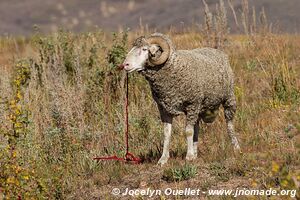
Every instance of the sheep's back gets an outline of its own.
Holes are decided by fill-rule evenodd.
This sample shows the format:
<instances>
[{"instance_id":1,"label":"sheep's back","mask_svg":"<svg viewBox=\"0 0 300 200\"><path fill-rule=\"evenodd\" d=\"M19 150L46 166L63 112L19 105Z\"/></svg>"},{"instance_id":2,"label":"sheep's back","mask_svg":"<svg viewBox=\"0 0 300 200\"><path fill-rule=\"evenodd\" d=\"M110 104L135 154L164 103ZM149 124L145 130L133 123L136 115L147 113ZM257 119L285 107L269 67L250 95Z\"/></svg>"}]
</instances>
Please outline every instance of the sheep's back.
<instances>
[{"instance_id":1,"label":"sheep's back","mask_svg":"<svg viewBox=\"0 0 300 200\"><path fill-rule=\"evenodd\" d=\"M190 101L207 101L203 104L211 104L207 107L213 106L213 104L218 104L225 98L229 95L232 89L233 81L233 76L231 68L230 68L227 55L221 51L215 49L209 48L198 48L200 49L186 50L178 50L176 53L177 55L174 61L174 70L172 76L176 79L172 81L179 87L180 94L182 99L186 98Z\"/></svg>"}]
</instances>

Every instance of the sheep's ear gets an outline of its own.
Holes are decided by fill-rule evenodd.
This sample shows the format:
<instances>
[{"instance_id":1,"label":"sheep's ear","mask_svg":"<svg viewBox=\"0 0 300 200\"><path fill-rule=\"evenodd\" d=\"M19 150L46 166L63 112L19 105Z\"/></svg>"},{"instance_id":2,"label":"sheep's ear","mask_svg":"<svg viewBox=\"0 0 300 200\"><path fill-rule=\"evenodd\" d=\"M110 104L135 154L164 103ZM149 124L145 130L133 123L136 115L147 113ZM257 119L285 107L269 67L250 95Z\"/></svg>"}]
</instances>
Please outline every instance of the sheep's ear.
<instances>
[{"instance_id":1,"label":"sheep's ear","mask_svg":"<svg viewBox=\"0 0 300 200\"><path fill-rule=\"evenodd\" d=\"M153 44L149 47L149 51L152 56L155 56L156 52L159 50L159 46L155 44Z\"/></svg>"}]
</instances>

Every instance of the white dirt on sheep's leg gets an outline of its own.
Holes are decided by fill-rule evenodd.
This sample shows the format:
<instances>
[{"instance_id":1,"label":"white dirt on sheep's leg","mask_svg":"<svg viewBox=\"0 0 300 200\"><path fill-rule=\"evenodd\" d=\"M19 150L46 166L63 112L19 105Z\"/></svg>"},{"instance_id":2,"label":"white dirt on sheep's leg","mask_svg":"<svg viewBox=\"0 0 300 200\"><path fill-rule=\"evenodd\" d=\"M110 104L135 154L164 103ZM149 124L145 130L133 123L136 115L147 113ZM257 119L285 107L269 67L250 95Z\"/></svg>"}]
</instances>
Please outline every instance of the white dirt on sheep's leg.
<instances>
[{"instance_id":1,"label":"white dirt on sheep's leg","mask_svg":"<svg viewBox=\"0 0 300 200\"><path fill-rule=\"evenodd\" d=\"M161 157L158 162L158 165L162 165L166 164L169 158L169 147L171 135L172 128L172 124L170 123L164 123L164 139L163 152Z\"/></svg>"}]
</instances>

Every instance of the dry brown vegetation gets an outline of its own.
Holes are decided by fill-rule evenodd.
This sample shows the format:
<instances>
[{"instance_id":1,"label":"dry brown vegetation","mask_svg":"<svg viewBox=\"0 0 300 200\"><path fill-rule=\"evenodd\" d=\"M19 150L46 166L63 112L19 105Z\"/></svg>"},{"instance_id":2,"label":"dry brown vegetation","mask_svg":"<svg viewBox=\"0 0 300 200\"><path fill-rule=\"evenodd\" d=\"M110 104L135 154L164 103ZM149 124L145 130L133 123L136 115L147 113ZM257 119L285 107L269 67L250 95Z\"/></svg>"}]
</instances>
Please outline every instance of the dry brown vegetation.
<instances>
[{"instance_id":1,"label":"dry brown vegetation","mask_svg":"<svg viewBox=\"0 0 300 200\"><path fill-rule=\"evenodd\" d=\"M37 34L30 39L6 37L0 39L0 185L1 198L66 199L114 199L110 192L114 187L135 189L142 188L162 189L168 187L181 189L188 187L204 190L213 188L234 189L239 187L267 189L271 187L278 189L295 189L299 188L300 146L300 56L300 35L277 35L259 27L247 35L230 35L221 28L209 30L209 26L205 31L191 29L179 34L170 30L167 34L172 38L178 49L190 49L209 45L223 49L230 56L236 84L235 89L238 105L235 121L236 131L239 136L243 154L234 156L230 142L225 130L225 124L222 111L217 120L211 125L202 124L199 142L199 158L195 161L187 164L184 159L186 148L184 133L184 117L178 117L175 122L171 146L171 158L165 167L155 166L162 149L162 128L157 109L145 80L139 74L130 74L129 100L130 150L143 159L143 163L139 165L127 165L113 161L97 162L91 159L96 156L116 154L120 156L124 155L124 73L117 70L115 66L121 62L131 42L140 32L121 33L114 36L99 31L80 34L61 32L47 36ZM175 174L176 170L185 175ZM187 197L176 197L183 200ZM159 197L163 199L171 197Z\"/></svg>"}]
</instances>

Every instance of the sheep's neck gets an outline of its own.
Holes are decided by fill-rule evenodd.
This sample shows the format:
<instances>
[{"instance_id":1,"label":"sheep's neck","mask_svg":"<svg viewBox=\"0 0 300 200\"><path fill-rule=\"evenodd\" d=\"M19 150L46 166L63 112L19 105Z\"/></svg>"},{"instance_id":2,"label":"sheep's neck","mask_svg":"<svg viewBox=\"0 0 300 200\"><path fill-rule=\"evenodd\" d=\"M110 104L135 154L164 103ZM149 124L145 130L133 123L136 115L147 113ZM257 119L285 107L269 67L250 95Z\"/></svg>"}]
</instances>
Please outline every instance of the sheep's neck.
<instances>
[{"instance_id":1,"label":"sheep's neck","mask_svg":"<svg viewBox=\"0 0 300 200\"><path fill-rule=\"evenodd\" d=\"M170 94L166 94L172 91L173 85L176 80L170 80L170 76L172 76L172 70L168 68L171 68L172 67L169 65L158 68L149 68L143 71L142 73L146 79L149 83L152 91L160 100L164 101Z\"/></svg>"},{"instance_id":2,"label":"sheep's neck","mask_svg":"<svg viewBox=\"0 0 300 200\"><path fill-rule=\"evenodd\" d=\"M158 89L158 88L166 86L166 78L169 79L168 76L170 76L170 70L163 68L168 66L163 66L165 67L157 68L159 67L146 68L146 70L142 71L142 74L146 79L149 83L151 87L155 87L152 89Z\"/></svg>"}]
</instances>

